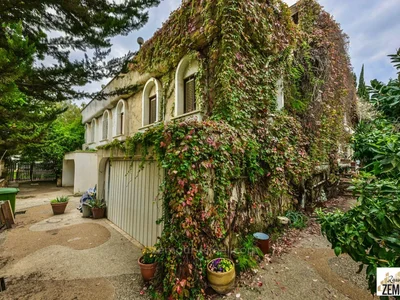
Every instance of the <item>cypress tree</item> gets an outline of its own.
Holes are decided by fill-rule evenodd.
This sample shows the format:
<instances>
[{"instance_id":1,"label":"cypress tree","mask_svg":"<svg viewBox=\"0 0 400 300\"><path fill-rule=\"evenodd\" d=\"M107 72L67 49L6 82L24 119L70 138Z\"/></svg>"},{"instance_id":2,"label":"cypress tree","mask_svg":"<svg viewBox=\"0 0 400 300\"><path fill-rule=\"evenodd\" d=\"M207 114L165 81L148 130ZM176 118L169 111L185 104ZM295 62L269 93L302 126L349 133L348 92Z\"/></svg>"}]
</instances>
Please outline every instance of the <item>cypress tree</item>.
<instances>
[{"instance_id":1,"label":"cypress tree","mask_svg":"<svg viewBox=\"0 0 400 300\"><path fill-rule=\"evenodd\" d=\"M357 89L357 94L360 98L365 100L368 101L369 99L369 94L366 87L364 76L364 65L363 63L359 79L358 90Z\"/></svg>"}]
</instances>

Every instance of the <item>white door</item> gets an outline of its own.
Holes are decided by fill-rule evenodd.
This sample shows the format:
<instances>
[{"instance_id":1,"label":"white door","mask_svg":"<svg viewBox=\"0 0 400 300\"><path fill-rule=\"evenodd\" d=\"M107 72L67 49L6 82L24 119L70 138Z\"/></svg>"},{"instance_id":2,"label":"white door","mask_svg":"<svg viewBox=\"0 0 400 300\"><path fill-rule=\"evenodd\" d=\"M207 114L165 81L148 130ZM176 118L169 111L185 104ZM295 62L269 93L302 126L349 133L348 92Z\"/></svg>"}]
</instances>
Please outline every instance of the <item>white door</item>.
<instances>
[{"instance_id":1,"label":"white door","mask_svg":"<svg viewBox=\"0 0 400 300\"><path fill-rule=\"evenodd\" d=\"M159 188L162 181L162 172L155 161L145 163L144 169L140 170L140 161L124 161L112 160L109 164L107 170L105 193L108 210L108 219L143 245L148 246L152 246L156 243L157 237L161 235L162 226L155 223L162 216L161 202L159 199Z\"/></svg>"}]
</instances>

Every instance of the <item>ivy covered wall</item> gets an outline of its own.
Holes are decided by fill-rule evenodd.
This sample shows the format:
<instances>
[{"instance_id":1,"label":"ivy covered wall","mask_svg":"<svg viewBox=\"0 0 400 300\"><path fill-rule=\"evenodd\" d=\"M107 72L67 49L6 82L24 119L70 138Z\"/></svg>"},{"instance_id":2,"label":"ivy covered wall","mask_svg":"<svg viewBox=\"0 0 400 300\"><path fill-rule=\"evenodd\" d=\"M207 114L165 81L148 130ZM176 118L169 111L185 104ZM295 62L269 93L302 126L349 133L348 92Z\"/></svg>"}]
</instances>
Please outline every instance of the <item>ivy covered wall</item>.
<instances>
[{"instance_id":1,"label":"ivy covered wall","mask_svg":"<svg viewBox=\"0 0 400 300\"><path fill-rule=\"evenodd\" d=\"M204 109L204 118L202 122L179 120L155 126L143 133L138 133L122 144L115 142L104 148L109 149L121 149L128 156L134 156L139 150L144 158L151 156L157 159L166 174L162 190L164 232L157 246L161 249L157 279L155 283L156 289L163 296L196 298L203 295L206 283L206 260L215 250L232 249L232 234L243 234L257 227L264 229L288 208L297 206L308 181L319 166L328 164L333 171L337 164L338 144L348 139L343 128L344 113L349 123L356 122L355 103L355 90L347 49L347 39L336 22L313 0L303 0L294 8L299 14L299 25L293 22L291 9L279 0L260 1L222 0L209 1L187 0L142 48L131 65L132 70L150 74L163 83L162 118L173 112L166 110L167 100L173 97L175 69L183 56L190 55L198 60L200 65L196 94ZM285 98L285 110L276 111L277 83L281 78L284 82Z\"/></svg>"}]
</instances>

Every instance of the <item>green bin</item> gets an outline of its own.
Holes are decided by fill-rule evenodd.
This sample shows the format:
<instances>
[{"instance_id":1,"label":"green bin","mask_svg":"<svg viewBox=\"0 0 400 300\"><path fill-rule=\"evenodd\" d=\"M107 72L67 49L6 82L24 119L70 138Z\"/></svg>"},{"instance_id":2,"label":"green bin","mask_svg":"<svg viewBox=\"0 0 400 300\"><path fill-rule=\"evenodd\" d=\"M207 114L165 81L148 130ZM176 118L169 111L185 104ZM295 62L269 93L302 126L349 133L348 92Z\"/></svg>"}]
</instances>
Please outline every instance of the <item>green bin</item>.
<instances>
[{"instance_id":1,"label":"green bin","mask_svg":"<svg viewBox=\"0 0 400 300\"><path fill-rule=\"evenodd\" d=\"M17 188L0 188L0 201L4 201L9 200L13 212L15 215L15 207L16 199L16 195L19 191L19 189Z\"/></svg>"}]
</instances>

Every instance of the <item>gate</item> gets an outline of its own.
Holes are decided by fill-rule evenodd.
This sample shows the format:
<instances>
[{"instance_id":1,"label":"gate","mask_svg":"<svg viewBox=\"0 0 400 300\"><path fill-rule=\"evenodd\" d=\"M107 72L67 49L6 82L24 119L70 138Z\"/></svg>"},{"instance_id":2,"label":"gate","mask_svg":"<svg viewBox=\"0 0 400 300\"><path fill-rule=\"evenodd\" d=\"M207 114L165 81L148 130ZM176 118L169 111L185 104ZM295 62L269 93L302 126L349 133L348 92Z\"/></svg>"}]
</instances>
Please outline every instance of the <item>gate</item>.
<instances>
[{"instance_id":1,"label":"gate","mask_svg":"<svg viewBox=\"0 0 400 300\"><path fill-rule=\"evenodd\" d=\"M51 181L56 180L56 174L55 170L54 163L50 162L32 162L34 163L18 161L12 160L14 161L8 161L5 166L8 181L12 182L35 181Z\"/></svg>"}]
</instances>

